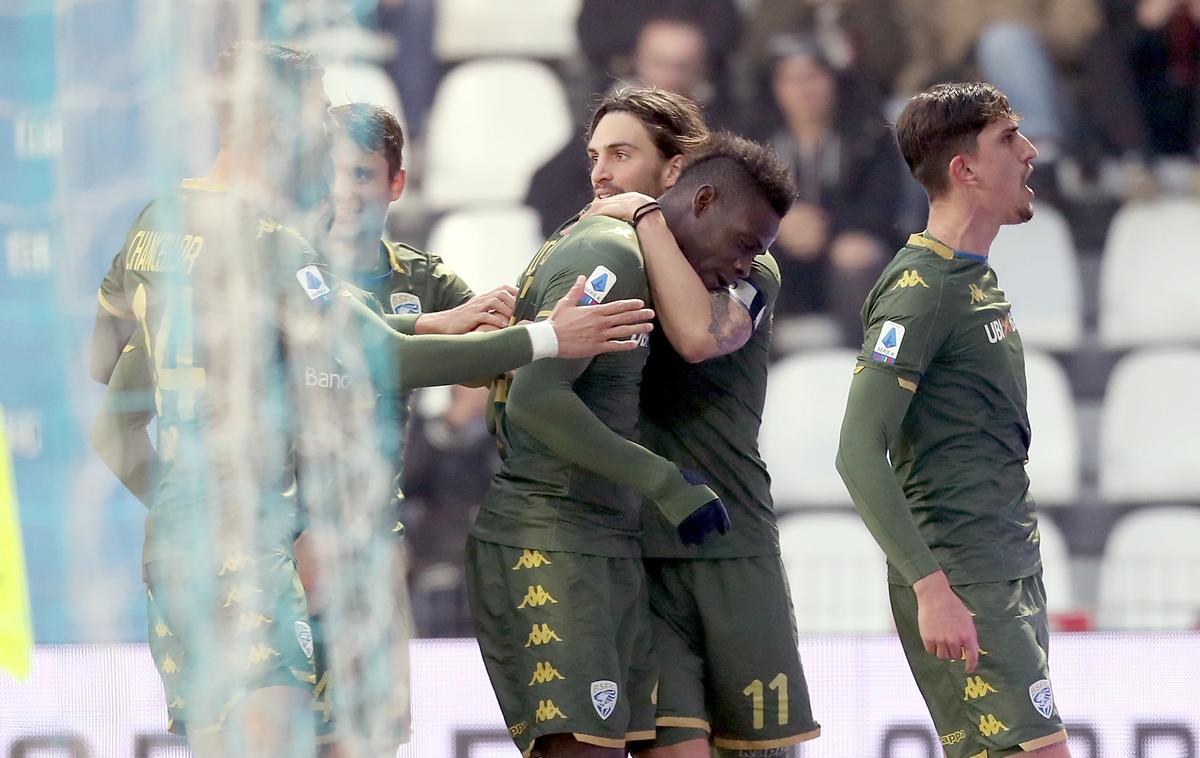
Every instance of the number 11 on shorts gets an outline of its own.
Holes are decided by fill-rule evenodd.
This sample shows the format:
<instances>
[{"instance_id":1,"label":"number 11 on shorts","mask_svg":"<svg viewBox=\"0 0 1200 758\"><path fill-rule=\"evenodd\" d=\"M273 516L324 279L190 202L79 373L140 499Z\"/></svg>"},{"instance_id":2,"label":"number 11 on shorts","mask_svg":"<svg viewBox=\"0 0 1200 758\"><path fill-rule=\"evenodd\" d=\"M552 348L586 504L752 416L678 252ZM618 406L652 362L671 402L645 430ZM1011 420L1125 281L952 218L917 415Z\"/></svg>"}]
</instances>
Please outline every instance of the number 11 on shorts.
<instances>
[{"instance_id":1,"label":"number 11 on shorts","mask_svg":"<svg viewBox=\"0 0 1200 758\"><path fill-rule=\"evenodd\" d=\"M756 678L743 690L743 694L751 697L753 705L753 728L758 729L764 728L764 715L765 707L764 688L762 680ZM777 723L781 726L788 724L788 699L787 678L786 674L781 672L767 685L769 689L776 692L778 705L777 714Z\"/></svg>"}]
</instances>

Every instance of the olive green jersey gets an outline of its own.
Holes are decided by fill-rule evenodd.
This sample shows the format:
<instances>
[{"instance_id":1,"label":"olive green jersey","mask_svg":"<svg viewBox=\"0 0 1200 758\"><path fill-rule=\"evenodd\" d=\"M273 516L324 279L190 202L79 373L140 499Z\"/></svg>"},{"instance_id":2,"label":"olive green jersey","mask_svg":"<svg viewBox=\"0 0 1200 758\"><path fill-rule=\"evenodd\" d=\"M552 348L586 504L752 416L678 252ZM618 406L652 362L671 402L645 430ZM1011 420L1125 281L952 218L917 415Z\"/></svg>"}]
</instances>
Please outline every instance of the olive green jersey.
<instances>
[{"instance_id":1,"label":"olive green jersey","mask_svg":"<svg viewBox=\"0 0 1200 758\"><path fill-rule=\"evenodd\" d=\"M733 527L725 536L697 546L685 546L674 528L652 504L643 508L643 550L646 557L671 558L723 558L774 555L779 553L778 533L770 490L770 479L757 447L766 390L774 304L780 288L779 268L769 252L755 258L749 278L751 297L747 298L755 330L746 344L734 352L696 364L688 364L672 348L661 330L652 333L650 354L643 379L641 399L643 444L682 467L702 473L728 509Z\"/></svg>"},{"instance_id":2,"label":"olive green jersey","mask_svg":"<svg viewBox=\"0 0 1200 758\"><path fill-rule=\"evenodd\" d=\"M1008 301L985 258L959 253L925 235L914 235L888 265L869 294L862 311L865 337L855 371L885 371L914 394L889 457L920 533L952 584L1004 581L1033 575L1041 566L1036 518L1025 468L1030 437L1022 343ZM893 567L891 581L903 582Z\"/></svg>"},{"instance_id":3,"label":"olive green jersey","mask_svg":"<svg viewBox=\"0 0 1200 758\"><path fill-rule=\"evenodd\" d=\"M253 534L253 548L289 543L294 523L294 469L281 320L303 309L314 310L332 296L322 261L300 236L271 221L221 188L186 181L179 190L153 201L138 218L101 289L101 302L116 315L133 315L151 369L161 470L146 526L145 562L183 553L208 554L229 534ZM334 366L308 366L313 376L339 376Z\"/></svg>"},{"instance_id":4,"label":"olive green jersey","mask_svg":"<svg viewBox=\"0 0 1200 758\"><path fill-rule=\"evenodd\" d=\"M475 295L467 283L445 265L439 257L404 244L380 240L380 266L376 274L358 278L356 284L374 295L391 315L407 317L403 320L393 319L388 322L404 334L415 334L415 322L421 314L449 310L468 302Z\"/></svg>"},{"instance_id":5,"label":"olive green jersey","mask_svg":"<svg viewBox=\"0 0 1200 758\"><path fill-rule=\"evenodd\" d=\"M520 383L544 382L545 403L531 411L551 413L550 393L571 393L610 430L630 441L637 437L640 380L648 350L644 346L638 350L602 355L586 361L541 361L519 369L510 387L504 380L493 389L496 433L501 452L501 468L481 507L472 533L481 540L504 545L619 557L639 556L640 494L564 458L513 418ZM630 225L603 216L582 221L566 233L547 242L521 278L514 321L544 319L581 274L589 278L584 301L597 302L633 298L648 300L648 287L640 248ZM557 366L562 373L546 374Z\"/></svg>"}]
</instances>

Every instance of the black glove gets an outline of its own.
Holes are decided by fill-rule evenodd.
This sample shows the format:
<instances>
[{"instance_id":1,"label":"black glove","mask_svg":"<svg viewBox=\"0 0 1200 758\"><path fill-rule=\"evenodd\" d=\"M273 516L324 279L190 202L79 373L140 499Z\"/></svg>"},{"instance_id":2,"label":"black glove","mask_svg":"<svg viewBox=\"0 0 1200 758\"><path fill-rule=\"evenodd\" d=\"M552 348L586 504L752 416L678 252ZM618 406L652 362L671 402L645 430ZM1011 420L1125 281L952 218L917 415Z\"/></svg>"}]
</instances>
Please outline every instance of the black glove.
<instances>
[{"instance_id":1,"label":"black glove","mask_svg":"<svg viewBox=\"0 0 1200 758\"><path fill-rule=\"evenodd\" d=\"M731 522L727 511L721 500L715 496L693 511L676 527L684 544L689 545L699 545L714 531L724 536L731 527ZM707 486L706 480L698 473L685 469L680 469L680 472L688 483L695 486Z\"/></svg>"}]
</instances>

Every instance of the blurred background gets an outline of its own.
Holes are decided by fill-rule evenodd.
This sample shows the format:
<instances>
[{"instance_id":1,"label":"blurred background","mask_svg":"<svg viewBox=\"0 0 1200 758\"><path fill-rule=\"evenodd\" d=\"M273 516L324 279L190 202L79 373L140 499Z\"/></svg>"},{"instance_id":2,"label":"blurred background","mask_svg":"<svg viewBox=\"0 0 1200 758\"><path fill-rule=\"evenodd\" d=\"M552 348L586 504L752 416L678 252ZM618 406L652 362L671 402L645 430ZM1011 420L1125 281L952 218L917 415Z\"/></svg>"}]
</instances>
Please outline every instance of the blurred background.
<instances>
[{"instance_id":1,"label":"blurred background","mask_svg":"<svg viewBox=\"0 0 1200 758\"><path fill-rule=\"evenodd\" d=\"M1001 231L991 258L1025 343L1033 439L1029 472L1040 509L1046 586L1058 631L1200 629L1200 336L1200 0L519 0L2 0L0 6L0 402L7 416L37 643L139 643L146 638L140 568L143 510L87 448L87 430L101 394L84 367L97 285L139 209L157 192L205 169L216 149L204 92L215 54L252 27L260 37L314 50L326 66L326 89L333 103L367 101L393 109L405 126L408 190L389 212L387 236L439 254L479 292L514 280L543 237L590 198L583 130L597 97L623 82L642 82L688 94L703 105L710 124L771 143L794 171L800 193L773 249L785 278L775 319L775 356L760 446L769 467L802 635L870 635L890 632L881 555L858 520L832 463L865 294L893 251L924 224L925 200L895 148L888 126L907 97L936 81L981 77L999 86L1023 115L1022 131L1037 145L1035 219ZM462 578L462 542L496 463L479 391L443 388L418 394L407 454L406 491L413 611L422 637L470 636Z\"/></svg>"}]
</instances>

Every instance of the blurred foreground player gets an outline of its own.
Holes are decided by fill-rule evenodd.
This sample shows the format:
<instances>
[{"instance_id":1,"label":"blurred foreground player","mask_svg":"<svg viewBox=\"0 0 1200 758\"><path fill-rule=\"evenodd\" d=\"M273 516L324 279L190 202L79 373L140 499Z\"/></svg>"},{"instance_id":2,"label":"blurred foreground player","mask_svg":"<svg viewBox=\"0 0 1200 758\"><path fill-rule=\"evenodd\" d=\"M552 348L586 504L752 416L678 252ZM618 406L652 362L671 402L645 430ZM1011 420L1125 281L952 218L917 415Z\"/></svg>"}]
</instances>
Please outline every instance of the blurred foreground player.
<instances>
[{"instance_id":1,"label":"blurred foreground player","mask_svg":"<svg viewBox=\"0 0 1200 758\"><path fill-rule=\"evenodd\" d=\"M986 256L1002 225L1024 223L1033 217L1033 193L1027 185L1037 151L1018 129L1018 118L1001 92L984 83L939 84L911 99L897 121L896 136L911 171L930 197L927 230L911 236L882 274L863 305L864 336L842 426L837 466L864 521L887 555L893 616L912 672L928 706L947 758L985 758L1030 752L1049 758L1068 758L1067 736L1054 702L1047 661L1048 625L1035 509L1025 468L1030 437L1022 344L1006 297Z\"/></svg>"}]
</instances>

